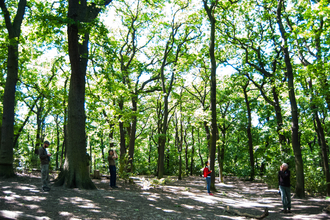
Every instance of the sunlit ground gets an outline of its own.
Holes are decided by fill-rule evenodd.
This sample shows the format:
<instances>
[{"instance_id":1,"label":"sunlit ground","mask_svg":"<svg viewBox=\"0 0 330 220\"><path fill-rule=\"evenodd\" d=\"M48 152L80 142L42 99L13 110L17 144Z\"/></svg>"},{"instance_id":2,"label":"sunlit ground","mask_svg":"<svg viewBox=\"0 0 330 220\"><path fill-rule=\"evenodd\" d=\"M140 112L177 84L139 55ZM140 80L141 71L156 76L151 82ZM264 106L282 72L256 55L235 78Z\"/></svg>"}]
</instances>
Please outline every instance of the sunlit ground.
<instances>
[{"instance_id":1,"label":"sunlit ground","mask_svg":"<svg viewBox=\"0 0 330 220\"><path fill-rule=\"evenodd\" d=\"M330 204L330 201L322 197L313 197L305 199L292 199L292 214L281 214L281 200L276 189L269 189L265 184L239 181L238 179L229 179L224 183L216 183L217 192L212 197L206 193L204 180L200 177L190 177L180 181L175 181L168 184L155 186L150 179L134 177L135 185L124 184L120 182L118 190L111 190L108 186L109 180L105 178L101 180L94 180L98 190L84 190L53 187L50 192L44 192L40 190L40 178L21 178L10 181L0 180L0 219L248 219L243 216L236 216L226 211L227 207L232 210L238 210L242 213L249 213L257 216L262 214L265 208L269 208L269 216L265 219L330 219L330 216L321 210Z\"/></svg>"}]
</instances>

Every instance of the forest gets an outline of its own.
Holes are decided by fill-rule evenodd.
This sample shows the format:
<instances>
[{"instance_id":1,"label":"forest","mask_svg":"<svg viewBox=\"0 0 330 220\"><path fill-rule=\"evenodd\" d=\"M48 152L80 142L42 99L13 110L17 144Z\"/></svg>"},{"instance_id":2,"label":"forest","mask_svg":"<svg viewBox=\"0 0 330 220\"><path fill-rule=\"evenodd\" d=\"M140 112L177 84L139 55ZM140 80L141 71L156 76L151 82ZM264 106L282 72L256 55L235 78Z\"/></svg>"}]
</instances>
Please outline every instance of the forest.
<instances>
[{"instance_id":1,"label":"forest","mask_svg":"<svg viewBox=\"0 0 330 220\"><path fill-rule=\"evenodd\" d=\"M117 163L119 177L124 179L134 175L177 176L179 180L187 176L200 175L205 161L209 160L212 172L212 190L216 181L224 181L224 176L238 176L248 180L261 179L270 185L277 187L277 173L283 161L289 164L292 188L298 198L304 198L306 194L316 193L330 196L329 148L330 74L329 60L330 32L330 9L328 0L223 0L68 0L30 0L0 0L1 13L0 48L0 119L0 176L10 177L23 170L39 169L40 161L35 152L46 139L51 143L49 150L52 154L50 169L60 171L56 184L71 188L96 189L89 175L95 170L108 174L107 152L114 148L120 157ZM85 168L89 162L90 170Z\"/></svg>"}]
</instances>

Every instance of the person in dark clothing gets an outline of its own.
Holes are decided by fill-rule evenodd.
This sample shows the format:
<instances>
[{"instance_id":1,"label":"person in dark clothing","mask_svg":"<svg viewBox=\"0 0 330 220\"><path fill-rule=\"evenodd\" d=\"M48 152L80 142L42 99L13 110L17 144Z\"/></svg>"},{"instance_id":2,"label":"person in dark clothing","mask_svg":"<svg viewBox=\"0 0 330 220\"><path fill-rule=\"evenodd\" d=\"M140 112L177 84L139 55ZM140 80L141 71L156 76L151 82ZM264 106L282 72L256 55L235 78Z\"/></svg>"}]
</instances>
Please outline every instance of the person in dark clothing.
<instances>
[{"instance_id":1,"label":"person in dark clothing","mask_svg":"<svg viewBox=\"0 0 330 220\"><path fill-rule=\"evenodd\" d=\"M205 163L205 167L203 171L204 177L206 180L207 186L207 190L209 195L213 195L210 191L211 179L211 175L212 171L211 169L210 171L208 167L209 163L207 160Z\"/></svg>"},{"instance_id":2,"label":"person in dark clothing","mask_svg":"<svg viewBox=\"0 0 330 220\"><path fill-rule=\"evenodd\" d=\"M116 185L116 164L115 160L119 157L118 156L114 150L109 150L108 154L109 154L108 158L110 174L110 187L115 188L119 188Z\"/></svg>"},{"instance_id":3,"label":"person in dark clothing","mask_svg":"<svg viewBox=\"0 0 330 220\"><path fill-rule=\"evenodd\" d=\"M51 144L47 141L46 140L43 144L43 146L39 148L39 156L41 163L41 173L42 185L42 189L45 191L49 191L50 189L49 185L48 187L49 177L49 166L50 158L51 154L48 153L46 149Z\"/></svg>"},{"instance_id":4,"label":"person in dark clothing","mask_svg":"<svg viewBox=\"0 0 330 220\"><path fill-rule=\"evenodd\" d=\"M280 166L280 171L278 172L278 176L279 188L281 193L281 197L283 206L283 208L282 212L287 213L291 213L291 201L290 182L290 172L288 168L288 164L284 163Z\"/></svg>"}]
</instances>

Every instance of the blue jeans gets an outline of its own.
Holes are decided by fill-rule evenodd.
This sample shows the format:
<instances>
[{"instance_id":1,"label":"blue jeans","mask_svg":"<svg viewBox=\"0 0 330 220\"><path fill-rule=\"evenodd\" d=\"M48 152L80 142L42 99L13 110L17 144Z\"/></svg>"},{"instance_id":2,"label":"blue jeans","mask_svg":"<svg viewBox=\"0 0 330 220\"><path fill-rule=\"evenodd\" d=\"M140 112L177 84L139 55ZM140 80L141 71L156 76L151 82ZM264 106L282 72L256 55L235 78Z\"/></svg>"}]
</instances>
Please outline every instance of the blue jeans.
<instances>
[{"instance_id":1,"label":"blue jeans","mask_svg":"<svg viewBox=\"0 0 330 220\"><path fill-rule=\"evenodd\" d=\"M290 187L283 186L279 186L281 192L281 196L283 207L284 210L291 209L291 198Z\"/></svg>"},{"instance_id":2,"label":"blue jeans","mask_svg":"<svg viewBox=\"0 0 330 220\"><path fill-rule=\"evenodd\" d=\"M110 174L110 187L112 187L116 186L116 166L112 165L109 166Z\"/></svg>"},{"instance_id":3,"label":"blue jeans","mask_svg":"<svg viewBox=\"0 0 330 220\"><path fill-rule=\"evenodd\" d=\"M210 193L211 193L210 190L211 180L211 176L209 176L204 179L206 179L207 187L207 192Z\"/></svg>"}]
</instances>

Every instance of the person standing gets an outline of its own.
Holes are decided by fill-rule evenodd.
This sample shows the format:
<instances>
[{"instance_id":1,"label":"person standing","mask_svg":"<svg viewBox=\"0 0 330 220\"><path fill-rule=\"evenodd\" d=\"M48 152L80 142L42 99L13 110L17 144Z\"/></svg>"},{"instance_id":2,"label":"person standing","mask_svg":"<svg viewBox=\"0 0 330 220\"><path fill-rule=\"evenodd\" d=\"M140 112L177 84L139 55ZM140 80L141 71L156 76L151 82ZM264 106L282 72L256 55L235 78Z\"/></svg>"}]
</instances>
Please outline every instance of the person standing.
<instances>
[{"instance_id":1,"label":"person standing","mask_svg":"<svg viewBox=\"0 0 330 220\"><path fill-rule=\"evenodd\" d=\"M207 160L205 163L205 167L203 171L205 179L206 179L207 187L207 191L209 195L213 195L210 191L211 180L211 176L212 170L208 170L210 169L208 167L209 163Z\"/></svg>"},{"instance_id":2,"label":"person standing","mask_svg":"<svg viewBox=\"0 0 330 220\"><path fill-rule=\"evenodd\" d=\"M51 154L47 152L46 148L48 148L50 144L47 140L43 144L43 146L39 148L39 156L41 163L41 173L42 185L42 189L45 191L49 191L50 189L49 185L48 187L49 177L49 166L50 158Z\"/></svg>"},{"instance_id":3,"label":"person standing","mask_svg":"<svg viewBox=\"0 0 330 220\"><path fill-rule=\"evenodd\" d=\"M283 206L283 208L282 212L287 213L291 213L291 201L290 182L290 172L288 168L288 164L284 163L280 166L280 171L278 172L278 176L279 188L281 193L281 197Z\"/></svg>"},{"instance_id":4,"label":"person standing","mask_svg":"<svg viewBox=\"0 0 330 220\"><path fill-rule=\"evenodd\" d=\"M115 161L118 157L118 156L114 150L109 150L108 154L109 154L108 158L110 174L110 187L115 188L119 188L116 185L116 161Z\"/></svg>"}]
</instances>

